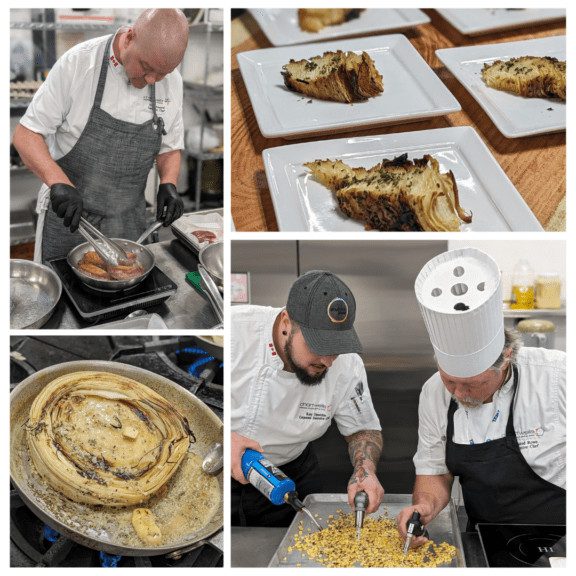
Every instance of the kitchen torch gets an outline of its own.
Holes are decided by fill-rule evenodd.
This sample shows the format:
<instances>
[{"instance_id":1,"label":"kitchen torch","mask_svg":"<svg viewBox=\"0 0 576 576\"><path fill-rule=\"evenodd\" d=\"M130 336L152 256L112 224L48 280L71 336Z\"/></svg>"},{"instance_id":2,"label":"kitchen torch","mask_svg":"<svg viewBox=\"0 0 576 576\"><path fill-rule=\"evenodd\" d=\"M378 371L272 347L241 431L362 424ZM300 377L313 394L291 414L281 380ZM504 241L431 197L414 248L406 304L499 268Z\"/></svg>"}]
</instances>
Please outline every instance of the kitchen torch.
<instances>
[{"instance_id":1,"label":"kitchen torch","mask_svg":"<svg viewBox=\"0 0 576 576\"><path fill-rule=\"evenodd\" d=\"M248 448L244 453L241 460L241 465L244 476L255 488L270 500L274 505L290 504L295 511L305 513L319 530L323 530L321 526L299 498L296 489L294 481L287 477L280 469L275 466L259 452Z\"/></svg>"},{"instance_id":2,"label":"kitchen torch","mask_svg":"<svg viewBox=\"0 0 576 576\"><path fill-rule=\"evenodd\" d=\"M427 532L421 522L421 517L419 512L415 510L412 514L411 518L407 522L407 535L404 546L403 552L405 557L407 554L413 537L417 537L423 535L427 537Z\"/></svg>"},{"instance_id":3,"label":"kitchen torch","mask_svg":"<svg viewBox=\"0 0 576 576\"><path fill-rule=\"evenodd\" d=\"M360 491L355 494L354 501L355 521L356 533L356 537L358 541L360 539L361 531L364 521L366 510L368 506L368 496L365 491Z\"/></svg>"}]
</instances>

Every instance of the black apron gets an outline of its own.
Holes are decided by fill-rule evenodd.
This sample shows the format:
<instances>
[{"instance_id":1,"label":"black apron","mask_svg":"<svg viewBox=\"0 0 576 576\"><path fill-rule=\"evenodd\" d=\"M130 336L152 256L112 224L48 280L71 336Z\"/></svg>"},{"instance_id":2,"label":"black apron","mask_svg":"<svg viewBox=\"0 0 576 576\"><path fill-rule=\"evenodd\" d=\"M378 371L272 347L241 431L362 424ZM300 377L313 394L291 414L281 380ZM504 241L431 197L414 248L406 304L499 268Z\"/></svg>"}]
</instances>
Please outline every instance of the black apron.
<instances>
[{"instance_id":1,"label":"black apron","mask_svg":"<svg viewBox=\"0 0 576 576\"><path fill-rule=\"evenodd\" d=\"M452 475L458 476L462 487L465 506L468 517L468 531L474 530L476 523L533 524L566 524L566 491L540 477L528 464L521 453L513 425L514 406L518 384L518 368L513 365L514 379L514 390L507 424L505 437L480 444L466 445L453 443L454 426L453 419L458 404L452 399L449 406L446 439L446 464Z\"/></svg>"},{"instance_id":2,"label":"black apron","mask_svg":"<svg viewBox=\"0 0 576 576\"><path fill-rule=\"evenodd\" d=\"M288 527L296 513L292 507L287 504L277 505L272 504L269 500L250 484L243 485L232 478L231 483L231 525L238 526ZM286 476L294 481L299 498L302 500L309 494L322 492L322 486L318 478L318 460L309 444L301 455L292 461L279 466Z\"/></svg>"},{"instance_id":3,"label":"black apron","mask_svg":"<svg viewBox=\"0 0 576 576\"><path fill-rule=\"evenodd\" d=\"M107 236L132 240L136 240L146 228L146 203L144 193L148 176L161 145L164 123L156 113L155 85L150 85L149 90L153 117L140 125L116 119L100 108L108 72L110 47L113 36L107 42L101 67L95 99L86 125L77 142L67 154L56 161L82 195L84 215ZM50 207L46 210L42 239L42 258L44 262L54 258L66 256L71 249L85 240L78 232L71 233Z\"/></svg>"}]
</instances>

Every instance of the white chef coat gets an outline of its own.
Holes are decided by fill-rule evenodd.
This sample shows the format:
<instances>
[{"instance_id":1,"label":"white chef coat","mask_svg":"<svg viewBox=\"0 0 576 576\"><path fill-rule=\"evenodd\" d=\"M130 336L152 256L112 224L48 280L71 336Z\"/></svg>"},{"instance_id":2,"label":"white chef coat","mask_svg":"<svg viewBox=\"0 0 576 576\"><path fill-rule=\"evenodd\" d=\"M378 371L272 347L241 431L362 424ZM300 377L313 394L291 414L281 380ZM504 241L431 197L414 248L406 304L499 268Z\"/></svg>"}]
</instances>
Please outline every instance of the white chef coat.
<instances>
[{"instance_id":1,"label":"white chef coat","mask_svg":"<svg viewBox=\"0 0 576 576\"><path fill-rule=\"evenodd\" d=\"M295 459L303 452L309 442L320 437L326 432L334 417L341 435L348 436L362 430L382 430L372 403L365 370L361 358L356 354L345 354L337 357L320 384L310 387L300 383L294 374L284 370L282 361L275 350L272 337L274 321L282 309L278 308L255 306L238 306L232 308L231 325L232 329L231 358L232 391L231 424L232 430L259 442L267 458L274 464L278 466Z\"/></svg>"},{"instance_id":2,"label":"white chef coat","mask_svg":"<svg viewBox=\"0 0 576 576\"><path fill-rule=\"evenodd\" d=\"M71 150L79 138L88 120L94 101L106 45L109 36L102 36L76 45L59 58L35 95L20 123L31 131L43 135L53 160L58 160ZM108 58L108 73L101 108L115 118L141 125L152 118L152 107L148 87L138 89L129 84L126 72L115 56L112 41ZM155 84L157 113L164 121L167 134L163 136L160 154L184 148L184 131L182 117L183 85L179 71L175 70ZM40 190L36 209L41 218L38 224L40 234L43 227L44 215L49 203L49 188L44 184ZM35 259L40 259L40 240L37 233L37 247Z\"/></svg>"},{"instance_id":3,"label":"white chef coat","mask_svg":"<svg viewBox=\"0 0 576 576\"><path fill-rule=\"evenodd\" d=\"M518 385L514 409L514 427L521 452L525 460L540 477L562 488L566 486L566 354L561 351L527 347L519 350L516 364L518 368ZM414 460L417 475L438 475L448 473L445 461L446 445L447 414L451 396L437 372L424 385L420 395L419 408L419 441ZM454 442L458 444L480 443L504 437L513 393L513 378L510 378L499 391L494 394L492 402L483 405L478 409L465 409L459 406L454 415Z\"/></svg>"}]
</instances>

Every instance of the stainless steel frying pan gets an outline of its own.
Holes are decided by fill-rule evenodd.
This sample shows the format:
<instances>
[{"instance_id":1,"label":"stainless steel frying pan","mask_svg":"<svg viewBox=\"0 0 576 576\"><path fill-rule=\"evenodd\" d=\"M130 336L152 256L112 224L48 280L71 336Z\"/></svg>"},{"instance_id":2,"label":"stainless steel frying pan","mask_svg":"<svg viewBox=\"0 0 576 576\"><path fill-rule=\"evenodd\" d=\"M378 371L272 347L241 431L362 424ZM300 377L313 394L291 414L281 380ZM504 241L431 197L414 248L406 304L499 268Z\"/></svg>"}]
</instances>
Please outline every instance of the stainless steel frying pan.
<instances>
[{"instance_id":1,"label":"stainless steel frying pan","mask_svg":"<svg viewBox=\"0 0 576 576\"><path fill-rule=\"evenodd\" d=\"M138 238L136 242L128 240L113 238L112 240L119 244L122 249L126 252L134 252L140 265L144 270L142 274L134 278L127 280L107 280L95 278L85 273L78 269L78 263L83 257L85 253L94 249L90 243L86 242L77 246L70 251L67 257L67 261L75 275L85 284L95 290L107 293L113 293L131 288L139 284L149 275L155 264L155 258L153 253L146 247L141 244L145 239L162 225L162 221L156 221Z\"/></svg>"},{"instance_id":2,"label":"stainless steel frying pan","mask_svg":"<svg viewBox=\"0 0 576 576\"><path fill-rule=\"evenodd\" d=\"M219 288L222 288L223 284L223 242L216 242L207 245L202 248L199 253L199 263L205 268Z\"/></svg>"},{"instance_id":3,"label":"stainless steel frying pan","mask_svg":"<svg viewBox=\"0 0 576 576\"><path fill-rule=\"evenodd\" d=\"M109 280L99 279L86 274L78 269L78 264L86 252L93 250L92 246L88 242L78 245L70 251L67 257L67 261L75 275L86 285L97 291L114 293L133 287L140 283L146 278L153 268L155 263L155 259L153 253L147 248L132 241L121 239L112 239L116 242L127 252L134 252L140 265L141 265L144 271L140 276L127 280Z\"/></svg>"},{"instance_id":4,"label":"stainless steel frying pan","mask_svg":"<svg viewBox=\"0 0 576 576\"><path fill-rule=\"evenodd\" d=\"M215 313L219 321L219 326L223 323L224 317L224 308L223 299L220 292L223 292L223 242L217 242L209 244L200 250L198 270L202 280L202 287L205 291L213 307Z\"/></svg>"},{"instance_id":5,"label":"stainless steel frying pan","mask_svg":"<svg viewBox=\"0 0 576 576\"><path fill-rule=\"evenodd\" d=\"M222 444L222 423L210 409L186 390L167 379L140 368L114 362L100 361L78 361L59 364L42 370L27 378L14 389L11 395L11 478L20 495L35 514L66 537L88 547L110 553L135 556L159 555L187 549L221 530L223 521L223 509L222 500L223 478L222 471L216 478L219 485L219 502L215 504L215 512L204 526L194 525L193 516L182 504L186 499L186 491L202 489L202 484L190 482L183 463L169 483L166 492L147 504L150 508L164 511L162 518L177 527L174 531L175 537L159 547L147 547L134 537L134 532L131 522L131 508L114 509L103 507L95 507L71 501L47 485L37 473L30 460L26 438L25 428L31 404L41 389L57 377L73 372L89 370L102 370L132 378L154 390L172 403L187 418L196 439L189 450L203 458L216 441ZM184 524L177 524L179 517Z\"/></svg>"}]
</instances>

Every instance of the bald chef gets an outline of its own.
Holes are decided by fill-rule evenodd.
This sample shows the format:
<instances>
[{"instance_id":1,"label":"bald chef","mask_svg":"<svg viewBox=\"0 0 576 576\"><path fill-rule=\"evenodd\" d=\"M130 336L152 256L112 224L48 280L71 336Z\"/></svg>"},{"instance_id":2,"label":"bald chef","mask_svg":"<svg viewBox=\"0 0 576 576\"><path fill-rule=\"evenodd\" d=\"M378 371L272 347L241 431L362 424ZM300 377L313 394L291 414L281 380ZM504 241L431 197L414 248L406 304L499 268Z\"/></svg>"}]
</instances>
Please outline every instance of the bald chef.
<instances>
[{"instance_id":1,"label":"bald chef","mask_svg":"<svg viewBox=\"0 0 576 576\"><path fill-rule=\"evenodd\" d=\"M57 61L14 132L13 143L24 162L43 182L37 204L39 218L36 233L35 261L45 261L64 256L84 239L76 231L82 214L108 236L136 240L146 227L144 191L149 173L155 161L161 182L157 194L157 218L167 226L183 213L183 205L176 188L180 164L180 151L183 147L182 100L182 80L176 68L182 60L188 42L188 24L183 12L175 9L144 10L132 26L121 28L113 35L89 40L73 47Z\"/></svg>"},{"instance_id":2,"label":"bald chef","mask_svg":"<svg viewBox=\"0 0 576 576\"><path fill-rule=\"evenodd\" d=\"M416 279L415 288L417 298L435 353L438 370L423 386L419 404L419 441L415 457L416 479L412 499L413 505L402 510L397 518L399 533L405 538L407 521L414 510L419 511L423 525L434 519L449 502L454 477L458 477L468 518L468 530L473 530L477 523L520 524L566 524L566 441L565 376L566 356L564 352L539 348L520 348L519 335L504 328L501 279L497 264L486 254L470 247L441 254L426 264ZM426 540L423 536L413 539L412 546L421 546Z\"/></svg>"},{"instance_id":3,"label":"bald chef","mask_svg":"<svg viewBox=\"0 0 576 576\"><path fill-rule=\"evenodd\" d=\"M369 498L368 513L375 512L383 497L384 491L376 475L376 468L382 449L381 426L372 404L363 362L357 353L361 351L361 345L354 329L356 303L350 288L337 276L327 271L315 270L303 274L292 284L285 309L257 306L239 306L232 309L232 338L231 353L232 399L231 420L232 524L244 526L288 526L295 512L287 506L275 506L245 480L240 464L242 455L247 448L257 450L295 482L300 497L323 490L318 475L318 461L309 444L327 431L333 418L348 444L348 452L354 468L348 486L348 501L352 505L356 492L365 491Z\"/></svg>"}]
</instances>

